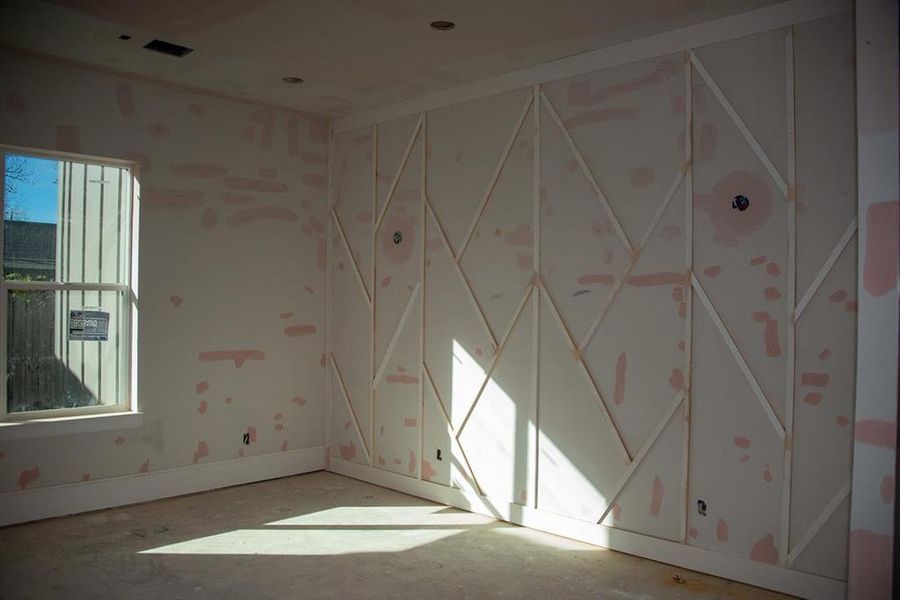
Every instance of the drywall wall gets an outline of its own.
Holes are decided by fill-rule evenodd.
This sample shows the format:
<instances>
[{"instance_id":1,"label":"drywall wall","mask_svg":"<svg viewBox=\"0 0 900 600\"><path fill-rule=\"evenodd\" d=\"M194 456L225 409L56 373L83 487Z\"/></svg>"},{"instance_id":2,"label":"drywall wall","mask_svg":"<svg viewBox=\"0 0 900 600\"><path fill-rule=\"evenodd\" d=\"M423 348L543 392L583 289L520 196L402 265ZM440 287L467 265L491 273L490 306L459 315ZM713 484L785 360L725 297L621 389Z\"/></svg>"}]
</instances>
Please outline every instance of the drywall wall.
<instances>
[{"instance_id":1,"label":"drywall wall","mask_svg":"<svg viewBox=\"0 0 900 600\"><path fill-rule=\"evenodd\" d=\"M340 128L333 138L331 206L330 468L432 497L462 498L500 516L512 514L593 540L625 539L617 531L669 542L656 556L799 594L841 593L846 576L855 376L857 249L853 21L849 12L660 56L352 129ZM732 207L738 196L749 198L749 208Z\"/></svg>"},{"instance_id":2,"label":"drywall wall","mask_svg":"<svg viewBox=\"0 0 900 600\"><path fill-rule=\"evenodd\" d=\"M140 225L138 275L138 408L145 415L139 428L17 440L0 438L0 491L9 494L51 486L262 456L323 445L323 383L327 122L301 113L186 91L144 79L132 79L29 55L2 51L0 93L0 143L136 161L139 165ZM122 482L112 497L134 483ZM267 470L260 461L254 462L261 475ZM250 433L250 445L243 445L243 434ZM204 475L193 475L202 489Z\"/></svg>"}]
</instances>

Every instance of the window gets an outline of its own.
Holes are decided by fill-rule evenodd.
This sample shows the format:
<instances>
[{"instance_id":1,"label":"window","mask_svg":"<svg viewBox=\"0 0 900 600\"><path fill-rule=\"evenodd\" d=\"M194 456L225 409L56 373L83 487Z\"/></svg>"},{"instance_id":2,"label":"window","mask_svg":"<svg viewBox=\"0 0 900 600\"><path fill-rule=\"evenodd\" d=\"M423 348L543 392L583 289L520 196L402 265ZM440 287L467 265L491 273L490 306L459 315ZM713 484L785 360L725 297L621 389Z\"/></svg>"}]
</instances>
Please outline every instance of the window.
<instances>
[{"instance_id":1,"label":"window","mask_svg":"<svg viewBox=\"0 0 900 600\"><path fill-rule=\"evenodd\" d=\"M131 383L133 302L131 281L134 179L129 163L58 155L0 147L0 173L3 179L0 202L4 214L0 240L2 275L0 286L0 322L4 325L0 338L0 418L9 421L127 411L133 408Z\"/></svg>"}]
</instances>

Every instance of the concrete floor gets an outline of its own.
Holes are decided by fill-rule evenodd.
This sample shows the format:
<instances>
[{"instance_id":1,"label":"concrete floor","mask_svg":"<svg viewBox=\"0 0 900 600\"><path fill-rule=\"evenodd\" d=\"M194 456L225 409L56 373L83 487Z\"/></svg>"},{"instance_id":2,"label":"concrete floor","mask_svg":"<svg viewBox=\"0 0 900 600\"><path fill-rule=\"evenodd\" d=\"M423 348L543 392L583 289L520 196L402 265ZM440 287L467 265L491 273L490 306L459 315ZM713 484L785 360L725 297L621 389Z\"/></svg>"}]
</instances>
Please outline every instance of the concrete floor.
<instances>
[{"instance_id":1,"label":"concrete floor","mask_svg":"<svg viewBox=\"0 0 900 600\"><path fill-rule=\"evenodd\" d=\"M136 599L395 598L579 598L643 599L658 598L784 598L777 594L489 519L326 472L320 472L166 500L0 529L0 598L123 598Z\"/></svg>"}]
</instances>

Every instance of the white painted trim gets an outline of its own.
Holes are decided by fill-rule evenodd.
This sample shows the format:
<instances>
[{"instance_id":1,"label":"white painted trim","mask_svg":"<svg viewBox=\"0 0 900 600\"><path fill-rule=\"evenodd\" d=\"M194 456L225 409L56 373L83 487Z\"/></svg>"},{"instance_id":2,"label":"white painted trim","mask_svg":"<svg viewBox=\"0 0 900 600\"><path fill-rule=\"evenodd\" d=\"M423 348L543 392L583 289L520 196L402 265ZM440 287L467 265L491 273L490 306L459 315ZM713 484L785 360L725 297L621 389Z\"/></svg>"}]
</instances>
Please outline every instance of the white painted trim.
<instances>
[{"instance_id":1,"label":"white painted trim","mask_svg":"<svg viewBox=\"0 0 900 600\"><path fill-rule=\"evenodd\" d=\"M820 600L845 598L846 584L840 581L798 571L791 570L607 526L590 523L516 504L493 501L485 497L435 483L417 480L401 475L332 457L329 471L443 504L594 545L705 573L802 597Z\"/></svg>"},{"instance_id":2,"label":"white painted trim","mask_svg":"<svg viewBox=\"0 0 900 600\"><path fill-rule=\"evenodd\" d=\"M8 525L144 502L310 472L325 469L324 446L312 447L270 454L194 465L142 474L122 476L0 494L0 526Z\"/></svg>"},{"instance_id":3,"label":"white painted trim","mask_svg":"<svg viewBox=\"0 0 900 600\"><path fill-rule=\"evenodd\" d=\"M143 419L143 412L120 411L76 416L67 416L16 421L9 421L0 423L0 441L6 442L16 440L52 437L58 436L119 430L136 428L141 426Z\"/></svg>"},{"instance_id":4,"label":"white painted trim","mask_svg":"<svg viewBox=\"0 0 900 600\"><path fill-rule=\"evenodd\" d=\"M817 19L852 10L852 2L848 0L790 0L774 5L628 42L575 55L424 95L386 106L341 117L335 120L333 125L336 132L343 132L421 112L466 102L547 82L682 51L693 48L747 36Z\"/></svg>"}]
</instances>

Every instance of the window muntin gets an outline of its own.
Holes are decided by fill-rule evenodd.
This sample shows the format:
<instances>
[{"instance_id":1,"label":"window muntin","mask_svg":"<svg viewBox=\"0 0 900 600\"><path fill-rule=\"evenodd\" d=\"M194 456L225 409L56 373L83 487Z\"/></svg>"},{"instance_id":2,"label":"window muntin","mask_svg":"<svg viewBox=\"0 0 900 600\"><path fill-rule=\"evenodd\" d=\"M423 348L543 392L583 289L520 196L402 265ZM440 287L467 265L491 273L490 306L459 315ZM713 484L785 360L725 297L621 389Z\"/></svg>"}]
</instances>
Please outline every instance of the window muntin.
<instances>
[{"instance_id":1,"label":"window muntin","mask_svg":"<svg viewBox=\"0 0 900 600\"><path fill-rule=\"evenodd\" d=\"M85 159L0 150L4 179L2 198L3 212L2 257L3 275L0 287L0 319L5 331L0 337L2 379L0 410L9 420L127 410L130 404L131 312L130 274L133 179L129 165ZM77 340L70 329L71 311L98 311L109 318L106 340Z\"/></svg>"}]
</instances>

